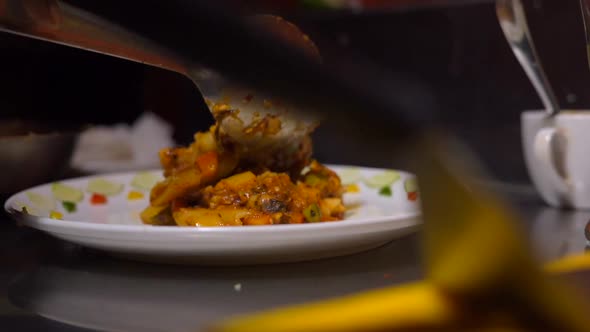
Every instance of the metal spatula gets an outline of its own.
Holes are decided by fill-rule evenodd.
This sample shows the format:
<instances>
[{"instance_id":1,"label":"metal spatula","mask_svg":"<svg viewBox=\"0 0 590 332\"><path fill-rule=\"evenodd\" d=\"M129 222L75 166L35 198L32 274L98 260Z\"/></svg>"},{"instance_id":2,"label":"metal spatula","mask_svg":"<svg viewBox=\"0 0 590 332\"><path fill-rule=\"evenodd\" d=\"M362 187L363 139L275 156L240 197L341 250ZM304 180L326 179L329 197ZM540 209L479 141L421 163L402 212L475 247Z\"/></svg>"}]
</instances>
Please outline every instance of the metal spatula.
<instances>
[{"instance_id":1,"label":"metal spatula","mask_svg":"<svg viewBox=\"0 0 590 332\"><path fill-rule=\"evenodd\" d=\"M217 73L198 64L139 35L122 28L86 11L56 0L0 0L0 31L20 34L39 39L118 57L177 72L188 77L205 98L214 116L220 115L214 110L233 111L232 116L226 116L218 120L223 142L231 142L242 149L245 158L257 158L262 155L267 157L287 151L296 151L306 137L317 127L317 121L308 111L304 116L302 110L293 110L293 106L273 95L241 85L226 79ZM250 18L251 23L259 28L277 32L277 38L282 38L301 49L304 55L317 59L319 54L313 42L296 27L288 22L275 16L264 15ZM276 132L269 133L250 133L245 129L255 127L268 116L279 119L282 123ZM208 45L194 41L205 52L209 52ZM240 49L236 47L234 56L239 57ZM278 170L289 169L290 165L286 164ZM290 161L285 157L277 157L284 161ZM226 42L231 45L232 40Z\"/></svg>"}]
</instances>

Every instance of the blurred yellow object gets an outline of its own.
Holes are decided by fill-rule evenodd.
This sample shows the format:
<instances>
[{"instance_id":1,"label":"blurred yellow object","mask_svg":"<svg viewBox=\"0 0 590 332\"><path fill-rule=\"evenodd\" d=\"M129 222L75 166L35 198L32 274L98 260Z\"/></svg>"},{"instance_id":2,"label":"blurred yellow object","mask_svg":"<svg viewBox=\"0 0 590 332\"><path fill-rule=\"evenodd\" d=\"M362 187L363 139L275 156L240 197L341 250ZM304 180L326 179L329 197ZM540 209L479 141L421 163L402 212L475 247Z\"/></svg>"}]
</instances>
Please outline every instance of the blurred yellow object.
<instances>
[{"instance_id":1,"label":"blurred yellow object","mask_svg":"<svg viewBox=\"0 0 590 332\"><path fill-rule=\"evenodd\" d=\"M430 139L422 147L424 152L419 161L419 179L422 183L423 210L425 222L423 239L428 280L447 293L451 294L465 304L478 303L480 310L493 310L506 311L517 323L535 330L574 331L590 331L590 320L587 314L590 306L577 297L575 293L546 275L529 251L528 242L519 226L519 221L499 200L471 185L467 179L473 172L465 167L465 160L461 160L463 166L447 157L449 151L439 144L445 140Z\"/></svg>"},{"instance_id":2,"label":"blurred yellow object","mask_svg":"<svg viewBox=\"0 0 590 332\"><path fill-rule=\"evenodd\" d=\"M213 330L231 332L254 331L264 332L268 331L287 332L304 331L341 332L375 330L400 331L419 328L440 331L474 331L473 327L460 327L461 323L467 324L466 319L467 309L461 308L430 283L419 282L416 283L382 289L307 305L275 310L263 314L236 318L229 321ZM546 265L544 270L553 274L573 272L590 269L590 254L581 254L569 256ZM509 325L514 322L508 320L488 320L490 326L477 329L477 331L494 332L525 331ZM494 326L503 323L509 324L502 327Z\"/></svg>"},{"instance_id":3,"label":"blurred yellow object","mask_svg":"<svg viewBox=\"0 0 590 332\"><path fill-rule=\"evenodd\" d=\"M583 254L567 256L561 259L551 262L545 266L545 270L552 273L567 273L584 270L590 270L590 254L585 253Z\"/></svg>"},{"instance_id":4,"label":"blurred yellow object","mask_svg":"<svg viewBox=\"0 0 590 332\"><path fill-rule=\"evenodd\" d=\"M472 186L466 181L468 173L464 166L450 160L448 151L448 146L439 145L446 140L433 138L415 148L420 154L417 162L423 205L424 221L423 243L427 279L422 282L367 292L352 296L272 311L251 316L234 318L215 326L213 331L234 332L319 332L436 330L443 331L544 331L577 332L590 331L590 306L577 297L575 293L549 276L533 258L517 219L500 201ZM565 271L575 266L590 266L590 256L580 256L549 265L548 271Z\"/></svg>"},{"instance_id":5,"label":"blurred yellow object","mask_svg":"<svg viewBox=\"0 0 590 332\"><path fill-rule=\"evenodd\" d=\"M430 284L421 282L364 293L335 300L331 300L314 304L273 311L266 314L243 318L230 321L219 330L230 332L253 331L279 331L284 332L313 331L338 332L342 331L383 330L394 326L404 328L419 326L424 327L434 327L457 320L459 313L450 299L435 288Z\"/></svg>"}]
</instances>

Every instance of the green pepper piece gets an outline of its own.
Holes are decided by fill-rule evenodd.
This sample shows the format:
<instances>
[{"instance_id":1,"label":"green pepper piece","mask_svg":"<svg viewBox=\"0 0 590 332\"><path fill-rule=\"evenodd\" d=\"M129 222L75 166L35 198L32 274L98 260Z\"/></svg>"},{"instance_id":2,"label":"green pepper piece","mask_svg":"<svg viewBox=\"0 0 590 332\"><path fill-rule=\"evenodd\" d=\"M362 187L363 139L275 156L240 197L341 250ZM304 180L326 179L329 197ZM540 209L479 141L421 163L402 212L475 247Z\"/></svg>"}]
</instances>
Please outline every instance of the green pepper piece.
<instances>
[{"instance_id":1,"label":"green pepper piece","mask_svg":"<svg viewBox=\"0 0 590 332\"><path fill-rule=\"evenodd\" d=\"M315 186L319 184L322 180L322 178L318 175L312 173L305 176L305 184L311 186Z\"/></svg>"},{"instance_id":2,"label":"green pepper piece","mask_svg":"<svg viewBox=\"0 0 590 332\"><path fill-rule=\"evenodd\" d=\"M319 222L321 218L321 213L320 209L318 205L314 203L314 204L309 205L308 207L303 210L303 214L307 222Z\"/></svg>"},{"instance_id":3,"label":"green pepper piece","mask_svg":"<svg viewBox=\"0 0 590 332\"><path fill-rule=\"evenodd\" d=\"M391 187L387 186L383 187L382 187L379 192L380 195L385 196L391 197L392 196L392 192Z\"/></svg>"},{"instance_id":4,"label":"green pepper piece","mask_svg":"<svg viewBox=\"0 0 590 332\"><path fill-rule=\"evenodd\" d=\"M64 201L62 203L63 208L68 212L71 213L76 211L76 203L72 202Z\"/></svg>"}]
</instances>

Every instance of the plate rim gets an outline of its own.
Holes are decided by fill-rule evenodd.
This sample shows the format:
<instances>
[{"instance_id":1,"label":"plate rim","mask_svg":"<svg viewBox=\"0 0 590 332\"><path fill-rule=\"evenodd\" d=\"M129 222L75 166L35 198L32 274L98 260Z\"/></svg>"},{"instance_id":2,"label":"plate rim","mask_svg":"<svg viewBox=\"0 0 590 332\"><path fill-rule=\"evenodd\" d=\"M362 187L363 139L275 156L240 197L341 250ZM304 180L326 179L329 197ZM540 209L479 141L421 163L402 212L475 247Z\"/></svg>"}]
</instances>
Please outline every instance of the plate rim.
<instances>
[{"instance_id":1,"label":"plate rim","mask_svg":"<svg viewBox=\"0 0 590 332\"><path fill-rule=\"evenodd\" d=\"M199 234L203 233L212 234L274 233L278 231L289 231L298 230L307 232L312 231L326 231L345 226L353 227L368 224L373 225L399 222L405 220L416 219L416 226L422 224L421 218L422 214L419 208L417 212L407 212L385 216L327 222L279 225L264 225L249 227L221 226L209 227L189 227L145 225L105 224L71 220L58 220L47 217L33 216L13 208L13 203L16 197L32 190L43 187L59 181L74 181L103 176L127 176L141 172L160 172L161 168L110 173L101 173L58 180L42 184L25 189L11 195L4 203L4 209L12 219L29 227L40 229L44 226L75 231L115 231L119 233L156 232L170 234L180 233L185 234ZM371 167L352 165L325 164L328 168L357 168L375 171L388 170L388 168ZM389 169L408 175L415 176L415 174L403 170Z\"/></svg>"}]
</instances>

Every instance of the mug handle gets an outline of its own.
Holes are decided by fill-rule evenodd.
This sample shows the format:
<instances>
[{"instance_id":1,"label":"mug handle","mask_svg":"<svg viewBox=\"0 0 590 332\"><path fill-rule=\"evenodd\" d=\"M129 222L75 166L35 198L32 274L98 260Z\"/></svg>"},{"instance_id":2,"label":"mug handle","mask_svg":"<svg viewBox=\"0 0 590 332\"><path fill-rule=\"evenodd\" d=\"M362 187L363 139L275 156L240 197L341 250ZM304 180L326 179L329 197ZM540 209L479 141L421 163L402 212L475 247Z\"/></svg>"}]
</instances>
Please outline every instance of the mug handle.
<instances>
[{"instance_id":1,"label":"mug handle","mask_svg":"<svg viewBox=\"0 0 590 332\"><path fill-rule=\"evenodd\" d=\"M564 194L569 192L569 187L566 181L558 172L555 166L553 148L553 141L558 134L556 128L543 128L535 135L534 146L534 154L539 163L538 165L543 177L547 178L559 193Z\"/></svg>"}]
</instances>

